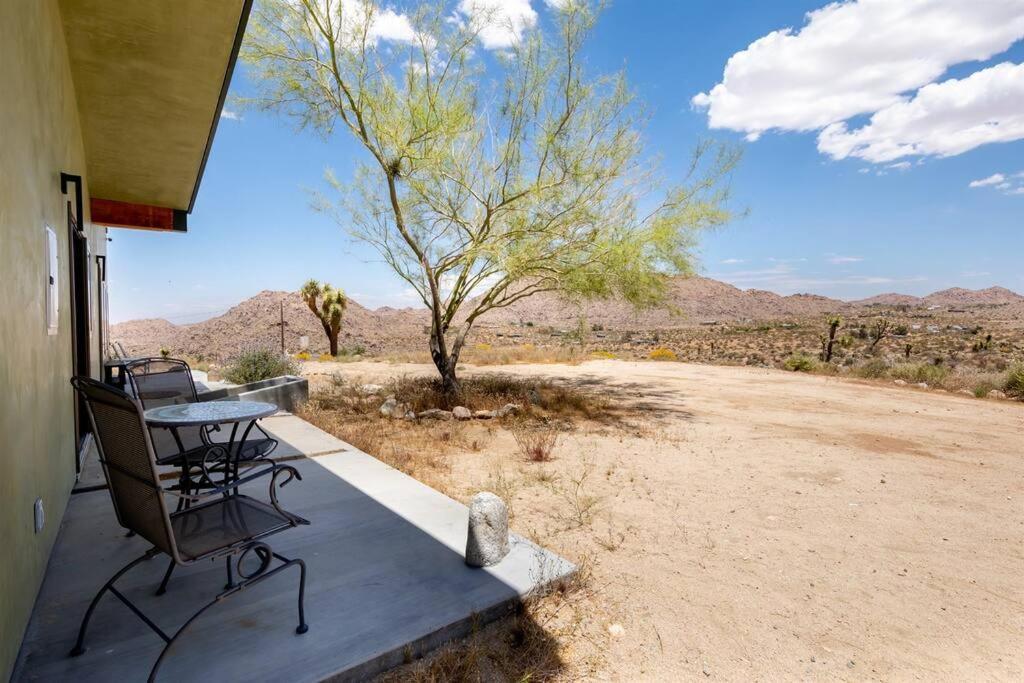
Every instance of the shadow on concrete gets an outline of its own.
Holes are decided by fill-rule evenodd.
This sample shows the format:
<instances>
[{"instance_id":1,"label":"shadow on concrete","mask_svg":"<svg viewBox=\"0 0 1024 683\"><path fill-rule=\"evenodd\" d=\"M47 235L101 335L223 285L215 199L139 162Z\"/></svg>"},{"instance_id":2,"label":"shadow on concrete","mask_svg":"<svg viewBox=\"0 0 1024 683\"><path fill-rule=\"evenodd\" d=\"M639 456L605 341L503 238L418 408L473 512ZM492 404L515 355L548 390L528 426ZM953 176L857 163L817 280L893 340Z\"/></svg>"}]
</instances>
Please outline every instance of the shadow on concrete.
<instances>
[{"instance_id":1,"label":"shadow on concrete","mask_svg":"<svg viewBox=\"0 0 1024 683\"><path fill-rule=\"evenodd\" d=\"M463 557L467 519L467 508L365 454L352 451L291 462L304 477L281 490L281 505L313 522L270 538L268 543L282 555L304 559L309 567L306 602L309 633L295 635L298 570L281 574L237 594L206 612L174 647L161 670L160 680L316 681L339 675L341 680L365 678L419 656L481 624L514 612L524 596L569 576L573 565L516 536L509 557L488 570L468 568ZM143 681L164 643L111 595L105 596L93 616L84 656L67 657L88 601L114 571L150 547L142 538L126 536L114 517L109 495L101 490L71 497L12 680ZM117 586L165 630L174 629L221 589L225 578L224 560L177 569L164 596L153 595L167 563L163 555L130 571ZM540 632L557 667L557 642L536 623L526 627ZM265 500L266 484L249 484L245 492Z\"/></svg>"}]
</instances>

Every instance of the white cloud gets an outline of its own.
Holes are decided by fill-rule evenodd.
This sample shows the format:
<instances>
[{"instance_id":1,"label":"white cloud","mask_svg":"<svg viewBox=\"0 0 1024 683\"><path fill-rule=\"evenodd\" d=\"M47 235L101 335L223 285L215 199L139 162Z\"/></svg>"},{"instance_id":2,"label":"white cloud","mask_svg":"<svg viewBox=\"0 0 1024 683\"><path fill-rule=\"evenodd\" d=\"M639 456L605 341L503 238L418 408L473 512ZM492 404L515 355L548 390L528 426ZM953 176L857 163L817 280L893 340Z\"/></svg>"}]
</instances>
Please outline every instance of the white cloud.
<instances>
[{"instance_id":1,"label":"white cloud","mask_svg":"<svg viewBox=\"0 0 1024 683\"><path fill-rule=\"evenodd\" d=\"M709 277L730 283L738 287L766 289L783 294L802 292L817 292L840 289L865 293L865 288L876 286L889 286L925 282L927 278L920 276L896 277L873 275L851 275L840 277L833 277L803 274L795 270L792 265L780 264L770 268L728 272L710 273Z\"/></svg>"},{"instance_id":2,"label":"white cloud","mask_svg":"<svg viewBox=\"0 0 1024 683\"><path fill-rule=\"evenodd\" d=\"M832 264L846 264L862 262L864 257L833 255L828 258L827 261Z\"/></svg>"},{"instance_id":3,"label":"white cloud","mask_svg":"<svg viewBox=\"0 0 1024 683\"><path fill-rule=\"evenodd\" d=\"M997 185L1005 181L1005 176L1000 173L996 173L983 179L975 180L969 183L969 188L977 188L992 185Z\"/></svg>"},{"instance_id":4,"label":"white cloud","mask_svg":"<svg viewBox=\"0 0 1024 683\"><path fill-rule=\"evenodd\" d=\"M737 130L752 140L767 131L814 131L837 125L857 115L877 114L869 125L849 133L845 124L829 129L818 147L835 157L856 156L872 161L890 161L911 153L949 156L986 142L1015 139L1016 117L1005 111L1009 100L1021 101L1018 89L1006 94L999 89L1020 77L1006 72L1011 66L978 78L946 81L940 88L908 99L908 95L938 79L953 64L991 59L1024 36L1024 4L1019 0L988 0L980 3L961 0L855 0L833 3L807 14L806 24L798 30L790 28L771 32L728 59L721 83L691 99L694 106L707 110L709 127ZM950 106L956 97L970 97L969 113ZM926 130L916 135L912 127L924 125Z\"/></svg>"},{"instance_id":5,"label":"white cloud","mask_svg":"<svg viewBox=\"0 0 1024 683\"><path fill-rule=\"evenodd\" d=\"M720 261L721 264L732 265L745 263L745 259L733 258L727 258Z\"/></svg>"},{"instance_id":6,"label":"white cloud","mask_svg":"<svg viewBox=\"0 0 1024 683\"><path fill-rule=\"evenodd\" d=\"M403 14L399 14L390 9L377 10L370 31L371 38L389 41L410 43L416 39L416 34L407 16Z\"/></svg>"},{"instance_id":7,"label":"white cloud","mask_svg":"<svg viewBox=\"0 0 1024 683\"><path fill-rule=\"evenodd\" d=\"M243 120L242 119L241 115L236 112L227 109L223 109L220 114L220 118L237 121Z\"/></svg>"},{"instance_id":8,"label":"white cloud","mask_svg":"<svg viewBox=\"0 0 1024 683\"><path fill-rule=\"evenodd\" d=\"M830 123L818 137L818 149L836 159L855 157L879 164L912 155L950 157L989 143L1024 139L1024 64L1003 63L974 73L965 79L952 79L922 87L913 98L889 106L874 114L869 123L856 130L848 130L845 122Z\"/></svg>"},{"instance_id":9,"label":"white cloud","mask_svg":"<svg viewBox=\"0 0 1024 683\"><path fill-rule=\"evenodd\" d=\"M1002 192L1005 195L1019 195L1024 194L1024 173L1007 174L999 173L995 173L987 177L969 182L968 186L971 188L980 188L991 187Z\"/></svg>"},{"instance_id":10,"label":"white cloud","mask_svg":"<svg viewBox=\"0 0 1024 683\"><path fill-rule=\"evenodd\" d=\"M908 170L913 165L908 161L903 161L887 165L887 168L903 171Z\"/></svg>"},{"instance_id":11,"label":"white cloud","mask_svg":"<svg viewBox=\"0 0 1024 683\"><path fill-rule=\"evenodd\" d=\"M470 26L478 31L480 40L486 49L504 49L519 44L526 30L535 26L538 16L528 0L460 0L457 10L468 19Z\"/></svg>"}]
</instances>

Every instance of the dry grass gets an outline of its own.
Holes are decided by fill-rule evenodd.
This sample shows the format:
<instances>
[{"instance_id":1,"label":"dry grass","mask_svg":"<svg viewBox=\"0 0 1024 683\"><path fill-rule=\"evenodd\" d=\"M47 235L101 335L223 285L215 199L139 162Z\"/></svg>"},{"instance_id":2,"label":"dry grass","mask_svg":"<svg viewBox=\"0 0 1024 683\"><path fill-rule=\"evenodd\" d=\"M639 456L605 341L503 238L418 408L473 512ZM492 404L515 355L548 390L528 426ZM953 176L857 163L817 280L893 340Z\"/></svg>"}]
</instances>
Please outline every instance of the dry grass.
<instances>
[{"instance_id":1,"label":"dry grass","mask_svg":"<svg viewBox=\"0 0 1024 683\"><path fill-rule=\"evenodd\" d=\"M521 406L522 414L516 424L519 430L531 430L539 436L548 432L552 434L536 444L541 460L549 459L556 437L548 425L552 420L599 419L612 415L611 405L604 397L572 387L545 380L513 377L499 374L487 374L462 379L462 393L454 397L446 395L441 389L440 381L432 377L400 377L383 384L380 391L368 394L361 383L347 381L338 375L327 388L314 392L298 414L304 419L373 456L445 493L451 493L447 456L456 451L477 451L482 447L479 431L473 432L476 423L426 420L411 422L380 417L379 407L387 396L395 396L417 413L432 408L450 409L459 404L473 410L494 410L510 403Z\"/></svg>"},{"instance_id":2,"label":"dry grass","mask_svg":"<svg viewBox=\"0 0 1024 683\"><path fill-rule=\"evenodd\" d=\"M551 460L558 440L558 432L547 424L534 428L519 424L510 429L520 451L527 460L533 462L547 462Z\"/></svg>"},{"instance_id":3,"label":"dry grass","mask_svg":"<svg viewBox=\"0 0 1024 683\"><path fill-rule=\"evenodd\" d=\"M589 564L586 560L579 562L576 575L543 593L530 596L514 606L512 616L481 628L475 627L468 638L447 645L417 661L413 652L406 653L409 663L379 677L380 683L473 683L492 682L503 683L566 680L576 680L597 669L597 661L574 661L567 651L573 642L589 635L584 631L595 626L589 617L595 596Z\"/></svg>"},{"instance_id":4,"label":"dry grass","mask_svg":"<svg viewBox=\"0 0 1024 683\"><path fill-rule=\"evenodd\" d=\"M592 585L587 557L563 534L592 534L589 525L601 506L590 488L591 465L561 475L553 469L560 463L531 465L514 456L508 459L512 439L530 462L549 463L562 429L573 430L576 423L614 425L633 411L619 407L613 410L608 390L584 389L543 379L495 374L464 376L460 397L446 397L433 377L398 377L369 390L362 382L336 377L329 385L314 393L300 414L304 419L452 497L462 499L474 491L489 490L505 500L511 521L517 521L517 505L521 505L528 537L542 546L561 550L579 566L572 581L546 594L532 596L518 604L511 616L475 630L468 638L452 643L419 660L419 653L409 651L406 665L384 675L382 681L447 682L579 680L603 670L605 627L600 615L607 606ZM378 407L391 394L417 411L463 405L472 410L492 410L513 402L523 407L517 418L482 421L396 420L380 416ZM531 506L535 498L534 484L543 486L551 497L551 509L539 517ZM624 533L610 527L597 544L609 553L624 543ZM478 473L467 478L463 472L453 471L452 462L467 462ZM513 435L497 453L498 435L506 428Z\"/></svg>"},{"instance_id":5,"label":"dry grass","mask_svg":"<svg viewBox=\"0 0 1024 683\"><path fill-rule=\"evenodd\" d=\"M1005 390L1013 384L1014 366L1003 371L993 370L985 370L965 365L953 367L932 363L889 363L881 359L873 359L851 369L850 375L865 379L902 380L912 385L924 383L930 388L952 392L969 393L978 398L984 398L993 390Z\"/></svg>"}]
</instances>

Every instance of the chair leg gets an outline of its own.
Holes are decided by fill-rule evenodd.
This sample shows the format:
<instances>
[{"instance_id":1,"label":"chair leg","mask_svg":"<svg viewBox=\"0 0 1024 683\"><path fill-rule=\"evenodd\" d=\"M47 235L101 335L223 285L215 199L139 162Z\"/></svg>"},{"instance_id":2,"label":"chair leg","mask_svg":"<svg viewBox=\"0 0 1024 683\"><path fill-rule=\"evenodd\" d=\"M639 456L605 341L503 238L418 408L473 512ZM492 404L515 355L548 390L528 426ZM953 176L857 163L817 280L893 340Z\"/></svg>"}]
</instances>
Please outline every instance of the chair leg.
<instances>
[{"instance_id":1,"label":"chair leg","mask_svg":"<svg viewBox=\"0 0 1024 683\"><path fill-rule=\"evenodd\" d=\"M232 566L231 561L233 557L229 556L225 558L227 582L224 588L225 590L229 590L235 587L233 576Z\"/></svg>"},{"instance_id":2,"label":"chair leg","mask_svg":"<svg viewBox=\"0 0 1024 683\"><path fill-rule=\"evenodd\" d=\"M166 643L159 656L153 666L147 679L148 683L155 681L157 673L164 660L167 653L173 644L194 621L209 608L221 601L224 595L218 595L215 599L209 602L189 618L175 633Z\"/></svg>"},{"instance_id":3,"label":"chair leg","mask_svg":"<svg viewBox=\"0 0 1024 683\"><path fill-rule=\"evenodd\" d=\"M274 557L283 562L276 570L283 570L289 566L296 565L300 567L300 581L298 597L298 608L299 624L296 630L296 634L305 634L308 630L308 625L305 620L304 609L304 598L306 578L306 567L305 562L301 559L289 559L277 553L272 553Z\"/></svg>"},{"instance_id":4,"label":"chair leg","mask_svg":"<svg viewBox=\"0 0 1024 683\"><path fill-rule=\"evenodd\" d=\"M169 580L175 567L175 562L171 558L167 569L163 578L155 594L158 596L165 594Z\"/></svg>"},{"instance_id":5,"label":"chair leg","mask_svg":"<svg viewBox=\"0 0 1024 683\"><path fill-rule=\"evenodd\" d=\"M188 628L192 623L208 609L229 597L286 569L291 566L296 565L300 568L300 580L298 606L299 614L299 625L296 629L296 633L301 634L308 632L308 625L305 620L304 613L304 597L306 573L306 567L304 561L300 559L289 559L272 552L272 555L283 562L283 564L254 576L245 578L220 594L196 612L175 632L173 636L166 640L166 644L152 668L148 678L149 683L154 683L159 669L172 645Z\"/></svg>"},{"instance_id":6,"label":"chair leg","mask_svg":"<svg viewBox=\"0 0 1024 683\"><path fill-rule=\"evenodd\" d=\"M95 596L88 607L81 624L75 646L68 655L73 656L79 656L85 652L84 641L88 625L92 615L100 599L113 585L120 577L140 563L151 558L159 551L155 547L123 567L109 579Z\"/></svg>"},{"instance_id":7,"label":"chair leg","mask_svg":"<svg viewBox=\"0 0 1024 683\"><path fill-rule=\"evenodd\" d=\"M305 634L308 630L308 625L305 620L304 613L304 597L306 578L306 566L303 560L299 559L294 561L300 566L300 581L298 601L299 626L295 629L297 634Z\"/></svg>"}]
</instances>

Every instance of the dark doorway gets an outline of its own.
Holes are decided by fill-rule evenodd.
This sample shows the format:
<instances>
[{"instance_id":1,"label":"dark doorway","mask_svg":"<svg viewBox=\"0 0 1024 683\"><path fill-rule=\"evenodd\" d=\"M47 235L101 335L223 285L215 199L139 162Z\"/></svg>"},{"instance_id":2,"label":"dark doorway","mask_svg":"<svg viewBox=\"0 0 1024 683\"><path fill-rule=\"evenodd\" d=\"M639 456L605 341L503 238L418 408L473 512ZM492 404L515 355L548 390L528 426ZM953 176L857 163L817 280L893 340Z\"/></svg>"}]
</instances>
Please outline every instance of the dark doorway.
<instances>
[{"instance_id":1,"label":"dark doorway","mask_svg":"<svg viewBox=\"0 0 1024 683\"><path fill-rule=\"evenodd\" d=\"M90 376L90 341L89 280L91 273L89 262L88 241L83 229L82 218L83 201L81 176L61 173L61 191L69 196L70 185L74 185L74 197L67 197L67 219L69 243L69 287L72 341L72 373L77 376ZM68 390L74 401L74 414L76 441L76 455L75 459L76 473L80 472L85 440L90 431L83 402L68 385Z\"/></svg>"}]
</instances>

